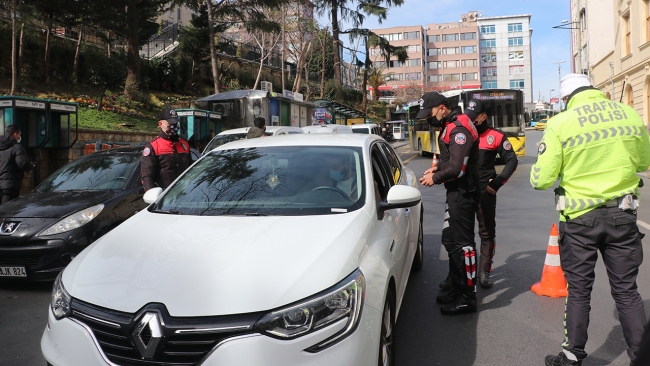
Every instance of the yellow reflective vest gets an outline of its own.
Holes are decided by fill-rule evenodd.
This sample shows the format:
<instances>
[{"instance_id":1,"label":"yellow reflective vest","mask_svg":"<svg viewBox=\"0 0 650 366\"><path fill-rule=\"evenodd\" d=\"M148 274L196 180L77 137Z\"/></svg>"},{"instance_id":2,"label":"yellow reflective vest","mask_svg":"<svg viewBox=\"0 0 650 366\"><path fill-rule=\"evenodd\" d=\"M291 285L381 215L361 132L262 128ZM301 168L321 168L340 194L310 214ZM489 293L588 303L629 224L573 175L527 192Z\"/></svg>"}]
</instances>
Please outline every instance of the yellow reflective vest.
<instances>
[{"instance_id":1,"label":"yellow reflective vest","mask_svg":"<svg viewBox=\"0 0 650 366\"><path fill-rule=\"evenodd\" d=\"M607 99L600 90L589 89L578 93L571 98L565 111L548 120L545 133L539 146L537 160L531 169L530 182L534 189L542 190L550 188L558 178L565 192L566 208L560 218L561 222L578 217L611 200L629 194L639 195L639 178L636 173L646 171L650 164L650 143L648 133L642 120L632 107Z\"/></svg>"}]
</instances>

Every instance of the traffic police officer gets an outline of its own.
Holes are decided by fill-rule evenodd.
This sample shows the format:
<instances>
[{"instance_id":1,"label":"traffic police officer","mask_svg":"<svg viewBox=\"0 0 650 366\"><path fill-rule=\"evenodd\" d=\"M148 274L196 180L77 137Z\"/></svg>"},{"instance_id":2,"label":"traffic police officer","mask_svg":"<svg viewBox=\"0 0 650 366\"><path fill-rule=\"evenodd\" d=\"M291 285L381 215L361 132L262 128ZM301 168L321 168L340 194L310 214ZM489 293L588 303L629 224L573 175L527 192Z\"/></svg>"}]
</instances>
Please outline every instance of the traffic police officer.
<instances>
[{"instance_id":1,"label":"traffic police officer","mask_svg":"<svg viewBox=\"0 0 650 366\"><path fill-rule=\"evenodd\" d=\"M152 141L146 144L141 159L141 164L142 180L145 191L155 187L159 187L165 189L185 170L189 167L191 163L189 143L185 140L181 139L178 133L179 127L179 120L176 111L171 108L164 108L159 117L158 125L160 129L159 135Z\"/></svg>"},{"instance_id":2,"label":"traffic police officer","mask_svg":"<svg viewBox=\"0 0 650 366\"><path fill-rule=\"evenodd\" d=\"M600 250L609 278L612 295L615 301L627 346L628 356L633 360L644 330L646 319L643 302L637 290L636 278L642 259L642 236L636 224L636 208L638 203L640 179L635 173L647 171L650 161L650 144L648 134L641 119L632 107L606 99L604 94L591 86L587 76L580 74L569 74L561 80L560 97L565 99L566 110L548 121L546 131L538 149L538 158L531 171L530 181L533 188L541 190L550 188L560 176L560 187L556 191L556 207L560 214L560 234L559 238L561 265L568 283L568 296L565 310L563 351L556 356L546 356L546 366L580 365L587 355L585 348L589 318L591 291L594 281L594 268Z\"/></svg>"},{"instance_id":3,"label":"traffic police officer","mask_svg":"<svg viewBox=\"0 0 650 366\"><path fill-rule=\"evenodd\" d=\"M479 225L479 236L481 240L478 280L482 288L491 288L493 284L490 276L496 247L495 241L496 193L506 182L516 170L518 163L517 157L510 143L504 133L489 126L487 121L488 117L486 105L480 99L470 99L464 113L475 123L479 136L479 156L478 171L481 196L479 207L476 214ZM501 173L497 175L495 168L495 162L497 152L505 165Z\"/></svg>"},{"instance_id":4,"label":"traffic police officer","mask_svg":"<svg viewBox=\"0 0 650 366\"><path fill-rule=\"evenodd\" d=\"M428 169L420 180L421 185L430 186L437 184L444 184L446 189L447 208L442 234L442 243L448 251L453 284L449 292L439 295L435 301L444 305L441 309L442 314L453 315L477 311L476 288L476 262L474 234L475 216L479 201L478 162L478 133L474 125L458 106L451 108L448 99L438 92L425 93L420 101L420 110L416 118L426 118L430 125L442 129L438 143L441 151L438 165Z\"/></svg>"}]
</instances>

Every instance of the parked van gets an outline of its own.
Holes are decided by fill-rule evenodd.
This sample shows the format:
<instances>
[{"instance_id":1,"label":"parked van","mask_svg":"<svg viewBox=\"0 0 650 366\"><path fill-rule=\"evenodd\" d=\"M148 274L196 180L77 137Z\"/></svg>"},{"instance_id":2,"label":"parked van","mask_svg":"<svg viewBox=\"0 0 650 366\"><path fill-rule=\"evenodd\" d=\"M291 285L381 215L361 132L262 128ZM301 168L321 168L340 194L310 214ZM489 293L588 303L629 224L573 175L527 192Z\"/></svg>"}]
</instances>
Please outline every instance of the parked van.
<instances>
[{"instance_id":1,"label":"parked van","mask_svg":"<svg viewBox=\"0 0 650 366\"><path fill-rule=\"evenodd\" d=\"M217 147L229 142L244 139L246 139L247 134L250 127L246 127L244 128L238 128L224 131L215 136L208 144L202 153L203 155ZM266 126L264 136L272 136L294 134L302 134L303 130L299 127L285 126Z\"/></svg>"},{"instance_id":2,"label":"parked van","mask_svg":"<svg viewBox=\"0 0 650 366\"><path fill-rule=\"evenodd\" d=\"M381 128L376 124L356 124L358 125L353 125L349 127L351 128L353 133L366 134L371 134L379 136L381 136Z\"/></svg>"}]
</instances>

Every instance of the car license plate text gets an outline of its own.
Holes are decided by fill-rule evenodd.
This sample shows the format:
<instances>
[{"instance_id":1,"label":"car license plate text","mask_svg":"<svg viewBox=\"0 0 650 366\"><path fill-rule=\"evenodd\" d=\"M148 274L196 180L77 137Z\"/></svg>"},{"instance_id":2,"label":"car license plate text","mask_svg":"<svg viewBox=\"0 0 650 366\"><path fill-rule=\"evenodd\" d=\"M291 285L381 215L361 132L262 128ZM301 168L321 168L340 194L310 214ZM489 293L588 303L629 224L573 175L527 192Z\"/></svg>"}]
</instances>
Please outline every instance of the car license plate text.
<instances>
[{"instance_id":1,"label":"car license plate text","mask_svg":"<svg viewBox=\"0 0 650 366\"><path fill-rule=\"evenodd\" d=\"M27 277L25 269L25 267L12 267L0 266L0 277Z\"/></svg>"}]
</instances>

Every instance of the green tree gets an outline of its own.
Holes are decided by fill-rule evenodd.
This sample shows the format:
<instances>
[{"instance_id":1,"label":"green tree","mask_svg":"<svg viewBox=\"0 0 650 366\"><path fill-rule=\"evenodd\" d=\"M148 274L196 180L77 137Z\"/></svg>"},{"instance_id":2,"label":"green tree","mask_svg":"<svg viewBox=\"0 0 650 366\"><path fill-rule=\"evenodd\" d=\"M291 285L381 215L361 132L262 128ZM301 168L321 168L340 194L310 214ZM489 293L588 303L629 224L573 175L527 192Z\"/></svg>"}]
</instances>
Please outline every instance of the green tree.
<instances>
[{"instance_id":1,"label":"green tree","mask_svg":"<svg viewBox=\"0 0 650 366\"><path fill-rule=\"evenodd\" d=\"M332 35L333 39L334 73L334 78L338 91L337 90L338 99L343 100L341 72L341 63L340 50L342 45L339 38L341 33L350 33L361 27L366 16L376 16L379 23L386 19L388 8L392 6L401 6L404 0L314 0L315 5L321 14L328 14L331 22ZM340 28L340 20L346 21L351 23L353 29L343 32Z\"/></svg>"},{"instance_id":2,"label":"green tree","mask_svg":"<svg viewBox=\"0 0 650 366\"><path fill-rule=\"evenodd\" d=\"M90 71L90 82L99 88L99 95L98 110L101 110L103 105L103 98L107 90L117 88L125 81L126 75L126 69L124 64L116 58L99 57L93 65Z\"/></svg>"},{"instance_id":3,"label":"green tree","mask_svg":"<svg viewBox=\"0 0 650 366\"><path fill-rule=\"evenodd\" d=\"M376 67L372 67L364 69L364 74L367 78L366 82L368 86L374 88L371 92L371 99L374 100L377 98L377 92L380 86L384 85L391 79L392 74L384 74L385 68L384 66Z\"/></svg>"}]
</instances>

